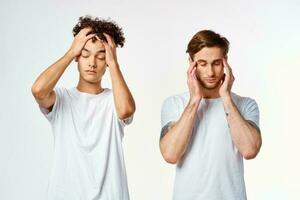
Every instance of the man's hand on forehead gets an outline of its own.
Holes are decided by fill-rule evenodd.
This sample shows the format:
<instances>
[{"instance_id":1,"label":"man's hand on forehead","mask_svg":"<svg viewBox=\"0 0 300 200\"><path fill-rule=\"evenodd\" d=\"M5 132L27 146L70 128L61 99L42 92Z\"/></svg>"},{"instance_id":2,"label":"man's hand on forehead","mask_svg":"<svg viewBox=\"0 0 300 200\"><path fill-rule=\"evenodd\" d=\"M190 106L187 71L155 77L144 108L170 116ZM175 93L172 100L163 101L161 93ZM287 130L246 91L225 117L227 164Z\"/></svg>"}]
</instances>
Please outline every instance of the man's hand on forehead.
<instances>
[{"instance_id":1,"label":"man's hand on forehead","mask_svg":"<svg viewBox=\"0 0 300 200\"><path fill-rule=\"evenodd\" d=\"M75 36L71 46L68 52L70 53L73 58L75 58L80 55L83 48L88 40L96 36L96 34L94 33L90 33L92 32L92 28L91 27L87 27L83 29Z\"/></svg>"},{"instance_id":2,"label":"man's hand on forehead","mask_svg":"<svg viewBox=\"0 0 300 200\"><path fill-rule=\"evenodd\" d=\"M228 63L226 58L224 58L222 59L224 70L224 76L221 87L219 89L219 93L221 97L230 96L231 91L235 78L232 72L232 70L229 64Z\"/></svg>"},{"instance_id":3,"label":"man's hand on forehead","mask_svg":"<svg viewBox=\"0 0 300 200\"><path fill-rule=\"evenodd\" d=\"M108 34L107 33L103 33L107 41L100 39L98 35L95 36L97 39L98 40L102 42L105 48L106 58L106 62L108 66L111 66L116 64L117 63L116 46L116 45L113 38Z\"/></svg>"}]
</instances>

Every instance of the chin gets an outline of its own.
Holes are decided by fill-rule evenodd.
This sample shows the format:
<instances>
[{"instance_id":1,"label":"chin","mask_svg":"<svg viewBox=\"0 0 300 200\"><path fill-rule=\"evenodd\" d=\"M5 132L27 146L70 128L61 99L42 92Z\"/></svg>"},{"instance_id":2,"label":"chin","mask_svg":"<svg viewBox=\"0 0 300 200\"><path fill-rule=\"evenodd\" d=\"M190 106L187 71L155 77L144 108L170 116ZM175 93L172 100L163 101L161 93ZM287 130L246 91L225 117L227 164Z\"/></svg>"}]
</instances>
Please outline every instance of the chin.
<instances>
[{"instance_id":1,"label":"chin","mask_svg":"<svg viewBox=\"0 0 300 200\"><path fill-rule=\"evenodd\" d=\"M95 79L88 78L84 78L84 82L85 81L92 84L99 83L99 80Z\"/></svg>"},{"instance_id":2,"label":"chin","mask_svg":"<svg viewBox=\"0 0 300 200\"><path fill-rule=\"evenodd\" d=\"M212 85L205 85L204 88L211 90L215 89L219 86L215 85L211 86Z\"/></svg>"}]
</instances>

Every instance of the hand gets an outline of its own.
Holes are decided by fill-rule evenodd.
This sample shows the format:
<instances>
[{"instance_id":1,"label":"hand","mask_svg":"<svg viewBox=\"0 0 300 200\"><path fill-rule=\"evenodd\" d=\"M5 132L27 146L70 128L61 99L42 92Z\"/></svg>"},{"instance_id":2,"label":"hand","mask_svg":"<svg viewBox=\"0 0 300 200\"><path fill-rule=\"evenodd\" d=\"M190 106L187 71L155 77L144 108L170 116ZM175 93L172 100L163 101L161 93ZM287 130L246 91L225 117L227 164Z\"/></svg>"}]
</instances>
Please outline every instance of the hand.
<instances>
[{"instance_id":1,"label":"hand","mask_svg":"<svg viewBox=\"0 0 300 200\"><path fill-rule=\"evenodd\" d=\"M190 100L194 102L195 101L197 102L201 100L203 96L203 89L199 81L196 76L196 70L197 68L196 63L195 61L191 61L191 58L190 60L190 64L189 68L187 72L187 81L189 89L190 95Z\"/></svg>"},{"instance_id":2,"label":"hand","mask_svg":"<svg viewBox=\"0 0 300 200\"><path fill-rule=\"evenodd\" d=\"M221 87L219 89L219 95L222 97L226 97L230 96L231 92L231 90L233 83L235 79L233 75L232 70L227 61L224 57L223 59L224 73L224 77L222 83L221 82Z\"/></svg>"},{"instance_id":3,"label":"hand","mask_svg":"<svg viewBox=\"0 0 300 200\"><path fill-rule=\"evenodd\" d=\"M112 37L109 35L105 33L102 34L105 36L105 37L107 41L108 42L106 42L102 40L101 40L103 43L105 47L106 59L106 63L109 67L112 66L116 65L117 63L116 46L116 45ZM99 39L98 36L97 38Z\"/></svg>"},{"instance_id":4,"label":"hand","mask_svg":"<svg viewBox=\"0 0 300 200\"><path fill-rule=\"evenodd\" d=\"M89 27L85 27L87 28L82 29L75 37L71 46L68 52L72 55L73 59L74 58L80 55L83 48L87 41L97 35L95 34L89 34L92 30L93 29Z\"/></svg>"}]
</instances>

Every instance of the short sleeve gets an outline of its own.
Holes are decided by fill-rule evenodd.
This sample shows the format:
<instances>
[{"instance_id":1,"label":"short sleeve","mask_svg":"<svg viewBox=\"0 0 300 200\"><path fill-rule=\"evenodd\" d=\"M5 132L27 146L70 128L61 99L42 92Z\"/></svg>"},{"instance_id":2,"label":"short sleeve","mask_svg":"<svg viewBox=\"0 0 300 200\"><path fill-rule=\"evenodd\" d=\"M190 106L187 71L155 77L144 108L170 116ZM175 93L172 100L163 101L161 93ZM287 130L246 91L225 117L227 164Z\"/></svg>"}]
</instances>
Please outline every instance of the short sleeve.
<instances>
[{"instance_id":1,"label":"short sleeve","mask_svg":"<svg viewBox=\"0 0 300 200\"><path fill-rule=\"evenodd\" d=\"M259 109L257 104L255 100L250 98L247 98L245 102L244 108L242 113L245 120L249 121L254 127L258 129L259 133L260 132L259 123Z\"/></svg>"},{"instance_id":2,"label":"short sleeve","mask_svg":"<svg viewBox=\"0 0 300 200\"><path fill-rule=\"evenodd\" d=\"M117 113L116 107L115 105L112 91L110 89L111 94L110 92L110 100L112 108L114 113L114 117L117 118L118 122L124 127L132 123L134 116L134 114L133 114L127 118L125 119L120 119Z\"/></svg>"},{"instance_id":3,"label":"short sleeve","mask_svg":"<svg viewBox=\"0 0 300 200\"><path fill-rule=\"evenodd\" d=\"M131 115L131 116L125 119L121 119L119 118L120 123L124 126L128 125L132 123L134 114Z\"/></svg>"},{"instance_id":4,"label":"short sleeve","mask_svg":"<svg viewBox=\"0 0 300 200\"><path fill-rule=\"evenodd\" d=\"M163 102L161 110L161 136L162 138L162 134L165 132L166 126L173 122L175 122L179 119L180 115L178 105L177 105L175 97L169 97Z\"/></svg>"},{"instance_id":5,"label":"short sleeve","mask_svg":"<svg viewBox=\"0 0 300 200\"><path fill-rule=\"evenodd\" d=\"M39 106L40 111L43 113L47 120L51 123L55 121L55 118L57 118L57 114L60 108L61 108L62 102L62 92L60 88L55 88L54 90L56 98L55 97L55 102L53 106L51 111L50 112L45 108L40 105Z\"/></svg>"}]
</instances>

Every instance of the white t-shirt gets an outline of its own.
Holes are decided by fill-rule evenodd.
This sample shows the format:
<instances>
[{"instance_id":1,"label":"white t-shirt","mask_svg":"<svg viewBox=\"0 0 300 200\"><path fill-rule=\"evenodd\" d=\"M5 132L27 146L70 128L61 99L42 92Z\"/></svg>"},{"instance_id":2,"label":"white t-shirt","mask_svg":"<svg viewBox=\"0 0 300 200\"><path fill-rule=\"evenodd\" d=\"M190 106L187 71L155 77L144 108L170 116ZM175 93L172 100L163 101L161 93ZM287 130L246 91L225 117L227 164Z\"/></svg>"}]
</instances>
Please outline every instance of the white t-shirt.
<instances>
[{"instance_id":1,"label":"white t-shirt","mask_svg":"<svg viewBox=\"0 0 300 200\"><path fill-rule=\"evenodd\" d=\"M123 130L125 125L131 123L133 116L125 120L118 119L114 104L112 90L106 88L99 94L90 94L81 92L75 87L70 89L62 88L55 88L56 98L55 103L51 112L39 106L42 112L51 124L54 137L54 156L51 176L48 185L48 200L129 200L129 196L125 166L122 146Z\"/></svg>"},{"instance_id":2,"label":"white t-shirt","mask_svg":"<svg viewBox=\"0 0 300 200\"><path fill-rule=\"evenodd\" d=\"M187 149L181 161L176 166L176 172L173 195L173 200L247 200L244 179L244 175L243 158L235 146L232 140L225 113L222 98L210 99L203 98L199 105L191 139ZM177 121L183 112L189 100L189 93L186 92L181 94L169 97L164 102L162 106L161 120L162 128L162 134L168 124L173 121ZM242 97L232 92L232 98L239 111L246 120L249 120L259 131L259 112L257 104L253 99L246 97Z\"/></svg>"}]
</instances>

